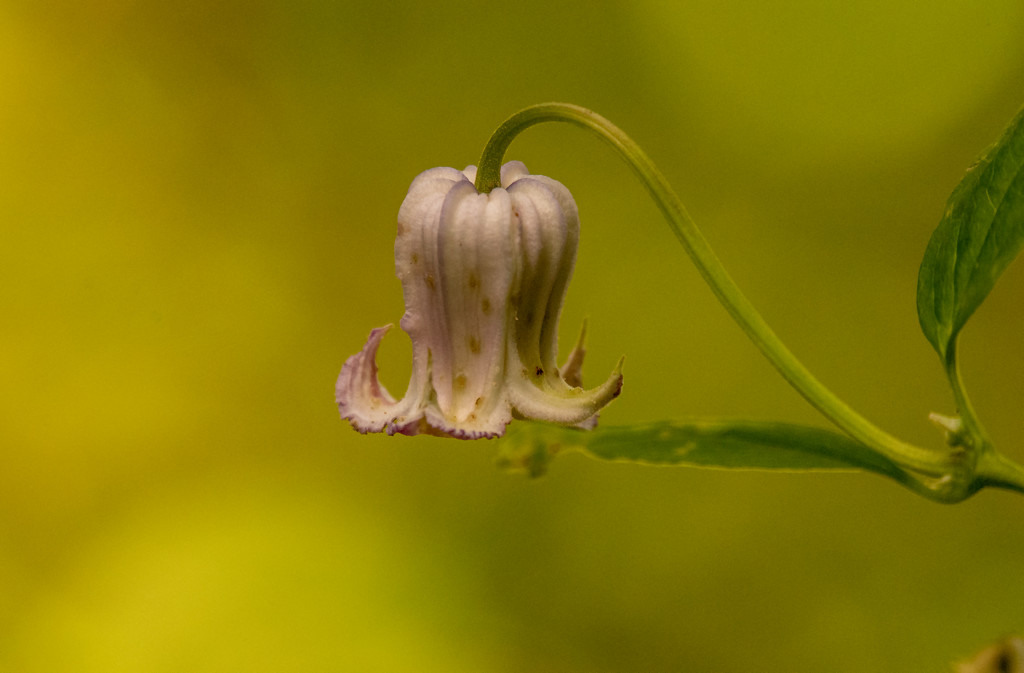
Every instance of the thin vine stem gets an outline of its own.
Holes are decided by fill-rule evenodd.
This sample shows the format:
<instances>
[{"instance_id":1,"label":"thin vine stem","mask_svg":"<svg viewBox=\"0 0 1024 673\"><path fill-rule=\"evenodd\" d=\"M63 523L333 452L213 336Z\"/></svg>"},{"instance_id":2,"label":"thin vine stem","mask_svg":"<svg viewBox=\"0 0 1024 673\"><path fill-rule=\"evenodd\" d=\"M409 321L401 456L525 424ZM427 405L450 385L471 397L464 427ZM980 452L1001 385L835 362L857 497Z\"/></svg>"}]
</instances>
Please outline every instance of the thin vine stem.
<instances>
[{"instance_id":1,"label":"thin vine stem","mask_svg":"<svg viewBox=\"0 0 1024 673\"><path fill-rule=\"evenodd\" d=\"M959 366L959 342L955 341L949 348L945 364L945 370L954 398L958 414L963 424L966 435L975 450L981 450L992 445L981 423L963 384L963 381Z\"/></svg>"},{"instance_id":2,"label":"thin vine stem","mask_svg":"<svg viewBox=\"0 0 1024 673\"><path fill-rule=\"evenodd\" d=\"M545 103L529 107L513 115L500 125L487 143L478 166L476 187L479 192L486 193L499 186L501 162L512 140L522 131L537 124L548 122L567 122L587 129L612 146L634 171L664 214L671 229L719 300L737 323L786 380L813 406L850 436L886 456L905 468L934 477L946 476L957 467L958 459L954 453L928 450L907 443L882 430L856 412L820 382L782 342L733 281L663 175L637 144L609 120L588 109L566 103Z\"/></svg>"},{"instance_id":3,"label":"thin vine stem","mask_svg":"<svg viewBox=\"0 0 1024 673\"><path fill-rule=\"evenodd\" d=\"M971 444L968 453L973 463L965 468L971 474L975 482L972 488L977 489L987 486L999 487L1024 493L1024 467L1006 457L995 448L982 424L964 387L958 359L959 343L954 341L946 360L946 372L954 397L958 412L963 424L963 439Z\"/></svg>"}]
</instances>

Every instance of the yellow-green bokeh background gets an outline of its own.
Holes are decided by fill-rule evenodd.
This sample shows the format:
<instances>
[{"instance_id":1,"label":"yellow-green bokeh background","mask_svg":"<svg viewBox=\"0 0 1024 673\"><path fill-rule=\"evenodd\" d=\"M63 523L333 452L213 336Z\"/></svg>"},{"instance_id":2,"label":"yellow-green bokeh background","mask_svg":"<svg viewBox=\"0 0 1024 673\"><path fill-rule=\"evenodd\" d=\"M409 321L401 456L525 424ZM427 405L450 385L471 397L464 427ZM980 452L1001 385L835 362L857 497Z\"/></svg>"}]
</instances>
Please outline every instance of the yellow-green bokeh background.
<instances>
[{"instance_id":1,"label":"yellow-green bokeh background","mask_svg":"<svg viewBox=\"0 0 1024 673\"><path fill-rule=\"evenodd\" d=\"M537 482L496 471L494 443L359 436L337 417L331 388L343 360L361 347L369 328L398 320L403 305L391 255L395 213L412 177L431 166L473 164L489 133L506 115L530 103L562 99L597 109L631 133L665 171L741 286L811 369L867 416L910 441L939 446L927 412L953 412L937 361L918 329L913 305L917 264L952 186L1024 101L1024 5L1018 0L592 2L166 2L119 0L45 3L7 0L0 16L0 671L103 671L604 672L621 671L934 671L1024 623L1024 498L988 491L957 507L935 506L875 476L759 474L649 468L565 456ZM584 220L580 256L562 326L566 344L589 316L590 380L598 380L626 353L625 393L602 417L609 425L693 414L820 422L759 357L704 287L630 173L603 145L572 127L541 127L518 139L509 155L572 188ZM964 333L966 381L997 443L1024 460L1024 271L1014 266ZM380 355L385 383L401 393L409 370L407 340L396 331Z\"/></svg>"}]
</instances>

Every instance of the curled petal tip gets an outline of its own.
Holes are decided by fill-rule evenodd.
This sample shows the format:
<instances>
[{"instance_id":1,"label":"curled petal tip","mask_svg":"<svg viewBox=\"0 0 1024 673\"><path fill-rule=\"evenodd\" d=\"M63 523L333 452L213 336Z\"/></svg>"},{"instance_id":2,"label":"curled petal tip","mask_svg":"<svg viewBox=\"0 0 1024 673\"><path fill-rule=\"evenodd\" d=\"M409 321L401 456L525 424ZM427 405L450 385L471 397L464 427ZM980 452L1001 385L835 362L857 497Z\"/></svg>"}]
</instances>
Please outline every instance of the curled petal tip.
<instances>
[{"instance_id":1,"label":"curled petal tip","mask_svg":"<svg viewBox=\"0 0 1024 673\"><path fill-rule=\"evenodd\" d=\"M564 381L570 386L580 388L582 387L582 368L586 350L584 345L586 332L586 321L584 320L577 342L573 349L569 354L565 363L561 368L561 374Z\"/></svg>"},{"instance_id":2,"label":"curled petal tip","mask_svg":"<svg viewBox=\"0 0 1024 673\"><path fill-rule=\"evenodd\" d=\"M376 354L383 336L391 329L392 324L372 329L362 350L348 358L342 368L336 383L336 401L341 417L349 420L356 429L362 433L380 432L388 420L389 412L395 404L395 400L379 381Z\"/></svg>"}]
</instances>

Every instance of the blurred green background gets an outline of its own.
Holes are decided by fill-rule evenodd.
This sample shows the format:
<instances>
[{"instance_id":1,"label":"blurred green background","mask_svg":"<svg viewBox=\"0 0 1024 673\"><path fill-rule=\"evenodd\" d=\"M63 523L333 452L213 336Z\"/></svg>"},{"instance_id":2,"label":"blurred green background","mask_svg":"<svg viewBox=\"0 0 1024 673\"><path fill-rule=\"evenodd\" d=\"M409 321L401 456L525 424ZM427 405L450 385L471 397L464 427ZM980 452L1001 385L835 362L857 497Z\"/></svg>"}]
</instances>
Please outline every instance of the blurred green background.
<instances>
[{"instance_id":1,"label":"blurred green background","mask_svg":"<svg viewBox=\"0 0 1024 673\"><path fill-rule=\"evenodd\" d=\"M399 320L403 302L392 259L395 214L412 177L431 166L473 164L492 129L525 104L561 99L596 109L633 135L667 174L731 272L787 343L819 377L868 417L906 440L940 446L926 413L954 411L937 360L918 330L914 305L917 265L949 192L1024 101L1024 5L1018 0L857 1L519 2L199 2L6 0L0 17L0 671L532 671L938 671L1004 633L1024 629L1024 498L988 491L954 508L935 505L875 476L716 472L609 464L570 454L535 481L494 469L495 443L359 435L338 418L332 391L337 372L373 327ZM700 414L821 423L812 410L777 377L712 298L629 171L601 142L561 124L533 129L514 143L509 156L568 185L584 223L579 260L562 325L566 348L589 317L589 381L601 380L626 353L625 393L601 418L607 425ZM965 379L997 445L1024 460L1024 268L1013 266L963 336ZM399 395L409 376L409 341L396 330L381 349L382 378Z\"/></svg>"}]
</instances>

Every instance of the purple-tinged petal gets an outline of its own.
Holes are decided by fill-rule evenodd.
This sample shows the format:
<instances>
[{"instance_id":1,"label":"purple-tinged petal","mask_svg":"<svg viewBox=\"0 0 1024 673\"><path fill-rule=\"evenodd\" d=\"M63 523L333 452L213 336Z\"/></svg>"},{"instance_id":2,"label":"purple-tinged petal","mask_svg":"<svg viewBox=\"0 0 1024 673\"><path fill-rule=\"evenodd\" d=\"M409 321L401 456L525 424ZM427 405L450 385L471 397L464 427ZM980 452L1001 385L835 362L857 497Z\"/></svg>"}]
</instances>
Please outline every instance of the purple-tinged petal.
<instances>
[{"instance_id":1,"label":"purple-tinged petal","mask_svg":"<svg viewBox=\"0 0 1024 673\"><path fill-rule=\"evenodd\" d=\"M409 435L427 434L466 439L501 436L513 417L548 421L592 429L600 409L620 393L622 361L605 383L591 390L582 390L583 334L560 371L556 359L559 316L574 265L579 236L578 214L572 196L560 182L541 176L531 176L521 162L510 162L502 168L502 186L480 195L472 184L477 170L472 165L462 172L449 168L429 169L415 178L399 211L395 247L395 270L403 289L405 308L400 324L412 341L413 373L405 397L397 402L379 382L375 356L386 328L374 329L362 351L346 361L337 382L336 397L341 414L359 431Z\"/></svg>"},{"instance_id":2,"label":"purple-tinged petal","mask_svg":"<svg viewBox=\"0 0 1024 673\"><path fill-rule=\"evenodd\" d=\"M392 324L372 330L366 343L360 352L348 358L343 366L336 384L336 400L342 418L349 420L356 429L363 433L383 431L384 426L391 418L391 412L396 403L394 399L379 381L376 355L381 339L391 329Z\"/></svg>"}]
</instances>

